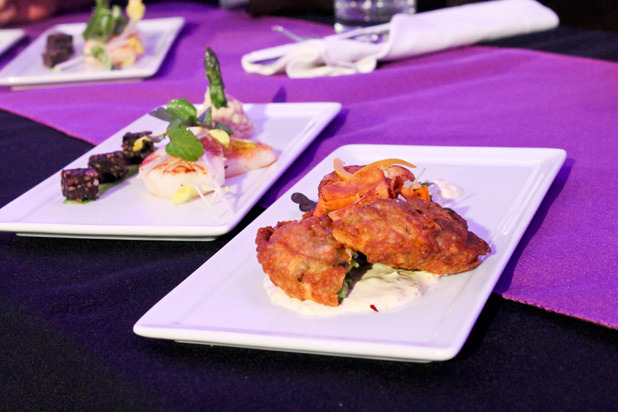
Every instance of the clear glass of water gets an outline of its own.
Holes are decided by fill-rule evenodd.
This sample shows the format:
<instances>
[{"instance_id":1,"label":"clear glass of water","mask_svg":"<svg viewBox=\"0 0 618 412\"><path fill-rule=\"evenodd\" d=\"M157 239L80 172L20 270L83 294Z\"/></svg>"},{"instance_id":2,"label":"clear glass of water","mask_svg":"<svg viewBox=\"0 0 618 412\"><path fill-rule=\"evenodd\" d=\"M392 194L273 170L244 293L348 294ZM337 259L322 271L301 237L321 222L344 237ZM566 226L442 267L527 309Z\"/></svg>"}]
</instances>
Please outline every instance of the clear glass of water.
<instances>
[{"instance_id":1,"label":"clear glass of water","mask_svg":"<svg viewBox=\"0 0 618 412\"><path fill-rule=\"evenodd\" d=\"M393 15L400 13L405 13L412 14L416 12L416 0L334 0L335 26L336 32L341 32L357 28L370 26L389 22Z\"/></svg>"}]
</instances>

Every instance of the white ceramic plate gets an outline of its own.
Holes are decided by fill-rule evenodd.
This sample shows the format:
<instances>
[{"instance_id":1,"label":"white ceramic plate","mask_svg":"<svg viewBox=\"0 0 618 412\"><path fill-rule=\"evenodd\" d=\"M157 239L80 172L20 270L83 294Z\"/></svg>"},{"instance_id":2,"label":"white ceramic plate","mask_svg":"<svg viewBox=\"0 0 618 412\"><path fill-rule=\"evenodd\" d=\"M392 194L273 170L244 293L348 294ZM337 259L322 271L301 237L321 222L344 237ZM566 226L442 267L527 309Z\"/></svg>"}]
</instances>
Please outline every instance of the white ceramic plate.
<instances>
[{"instance_id":1,"label":"white ceramic plate","mask_svg":"<svg viewBox=\"0 0 618 412\"><path fill-rule=\"evenodd\" d=\"M256 125L255 140L271 145L278 156L278 160L270 166L228 179L223 184L229 188L226 198L233 210L232 215L220 200L209 206L199 198L176 206L168 199L157 198L147 193L137 176L131 177L107 191L98 200L82 204L65 203L62 195L59 171L0 210L0 230L15 232L21 235L63 237L201 240L210 240L231 230L244 216L270 186L334 117L342 106L338 103L277 103L271 104L246 104L245 109ZM166 123L146 114L64 168L87 167L89 157L93 154L121 150L122 136L127 132L137 132L145 130L156 132L165 130Z\"/></svg>"},{"instance_id":2,"label":"white ceramic plate","mask_svg":"<svg viewBox=\"0 0 618 412\"><path fill-rule=\"evenodd\" d=\"M24 31L20 29L0 29L0 55L7 51L11 47L25 35Z\"/></svg>"},{"instance_id":3,"label":"white ceramic plate","mask_svg":"<svg viewBox=\"0 0 618 412\"><path fill-rule=\"evenodd\" d=\"M72 82L110 81L114 80L142 78L150 77L157 72L178 33L184 24L184 19L180 17L143 20L137 23L142 37L145 51L135 64L119 70L109 70L99 67L88 65L83 61L62 71L53 70L45 66L42 59L48 35L54 32L62 32L73 36L74 45L76 56L83 50L84 44L82 33L87 23L64 24L55 26L42 34L0 72L0 85L13 86L28 86Z\"/></svg>"},{"instance_id":4,"label":"white ceramic plate","mask_svg":"<svg viewBox=\"0 0 618 412\"><path fill-rule=\"evenodd\" d=\"M563 150L550 149L360 145L343 146L335 151L197 270L146 313L133 327L136 334L148 337L190 342L320 354L411 361L433 361L450 359L459 352L502 271L567 155ZM334 157L339 157L347 164L365 164L384 158L403 158L426 170L421 180L447 179L464 189L463 197L449 206L467 219L470 229L490 244L493 252L475 270L443 278L419 299L398 310L352 314L323 318L303 316L271 303L262 284L264 274L256 258L255 239L258 228L275 225L279 221L300 218L301 213L290 199L292 193L301 192L313 198L317 197L317 184L325 174L333 170L332 166Z\"/></svg>"}]
</instances>

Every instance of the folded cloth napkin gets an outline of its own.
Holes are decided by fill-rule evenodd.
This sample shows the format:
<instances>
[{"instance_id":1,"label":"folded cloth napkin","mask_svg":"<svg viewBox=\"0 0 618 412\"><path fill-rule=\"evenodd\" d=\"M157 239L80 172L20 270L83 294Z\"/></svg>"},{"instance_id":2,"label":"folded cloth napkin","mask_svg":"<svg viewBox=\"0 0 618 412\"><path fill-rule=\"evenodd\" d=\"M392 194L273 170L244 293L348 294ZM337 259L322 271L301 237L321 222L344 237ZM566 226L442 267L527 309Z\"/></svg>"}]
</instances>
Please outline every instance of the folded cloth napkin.
<instances>
[{"instance_id":1,"label":"folded cloth napkin","mask_svg":"<svg viewBox=\"0 0 618 412\"><path fill-rule=\"evenodd\" d=\"M375 69L378 61L396 60L480 42L555 28L559 21L558 16L550 9L533 0L495 0L447 8L412 15L406 14L395 15L389 23L352 31L319 39L314 39L256 51L243 56L241 62L245 72L267 75L285 72L290 78L303 78L323 76L336 76L370 72ZM374 33L379 40L382 33L386 33L387 40L379 42L368 41Z\"/></svg>"}]
</instances>

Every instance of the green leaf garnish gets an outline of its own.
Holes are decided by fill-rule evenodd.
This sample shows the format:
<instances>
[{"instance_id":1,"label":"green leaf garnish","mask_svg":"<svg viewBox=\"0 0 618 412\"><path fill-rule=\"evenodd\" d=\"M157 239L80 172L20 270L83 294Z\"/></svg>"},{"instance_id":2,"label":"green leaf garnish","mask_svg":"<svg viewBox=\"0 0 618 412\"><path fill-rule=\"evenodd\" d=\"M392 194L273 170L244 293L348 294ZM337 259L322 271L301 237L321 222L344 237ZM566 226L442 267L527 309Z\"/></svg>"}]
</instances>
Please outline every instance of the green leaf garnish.
<instances>
[{"instance_id":1,"label":"green leaf garnish","mask_svg":"<svg viewBox=\"0 0 618 412\"><path fill-rule=\"evenodd\" d=\"M189 126L196 126L198 122L197 115L197 109L185 98L179 98L170 100L167 105L167 111L172 117L180 120L183 124L187 124Z\"/></svg>"},{"instance_id":2,"label":"green leaf garnish","mask_svg":"<svg viewBox=\"0 0 618 412\"><path fill-rule=\"evenodd\" d=\"M351 284L354 282L353 270L361 266L357 260L357 256L356 252L353 252L351 260L346 272L346 275L343 281L340 289L337 293L337 298L342 299L346 297Z\"/></svg>"},{"instance_id":3,"label":"green leaf garnish","mask_svg":"<svg viewBox=\"0 0 618 412\"><path fill-rule=\"evenodd\" d=\"M101 62L106 69L111 70L113 67L111 60L111 58L106 53L104 48L98 45L91 48L90 55L96 59Z\"/></svg>"},{"instance_id":4,"label":"green leaf garnish","mask_svg":"<svg viewBox=\"0 0 618 412\"><path fill-rule=\"evenodd\" d=\"M85 40L95 39L107 43L113 35L120 35L128 23L127 19L123 14L121 9L118 5L114 5L110 10L109 1L107 0L96 0L96 5L83 33L83 36Z\"/></svg>"},{"instance_id":5,"label":"green leaf garnish","mask_svg":"<svg viewBox=\"0 0 618 412\"><path fill-rule=\"evenodd\" d=\"M170 142L166 147L166 152L171 155L182 158L189 161L195 161L201 157L204 153L204 148L202 144L192 131L187 128L192 127L203 127L211 130L216 129L223 130L232 136L232 132L230 128L220 123L212 124L211 113L210 107L203 114L198 117L196 108L185 98L171 99L165 107L159 107L148 114L169 123L165 134L170 138Z\"/></svg>"},{"instance_id":6,"label":"green leaf garnish","mask_svg":"<svg viewBox=\"0 0 618 412\"><path fill-rule=\"evenodd\" d=\"M188 161L197 161L204 153L204 146L197 138L193 132L182 126L177 126L167 129L167 134L170 139L170 141L166 147L166 152L173 156L179 157Z\"/></svg>"}]
</instances>

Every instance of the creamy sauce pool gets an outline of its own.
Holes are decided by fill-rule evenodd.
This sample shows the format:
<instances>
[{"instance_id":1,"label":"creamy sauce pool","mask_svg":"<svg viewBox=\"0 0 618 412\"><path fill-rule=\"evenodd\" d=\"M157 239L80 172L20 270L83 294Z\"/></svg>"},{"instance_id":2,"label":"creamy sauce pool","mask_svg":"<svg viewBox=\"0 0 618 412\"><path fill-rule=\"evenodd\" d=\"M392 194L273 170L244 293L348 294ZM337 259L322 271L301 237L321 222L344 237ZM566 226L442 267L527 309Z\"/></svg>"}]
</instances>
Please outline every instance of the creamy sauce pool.
<instances>
[{"instance_id":1,"label":"creamy sauce pool","mask_svg":"<svg viewBox=\"0 0 618 412\"><path fill-rule=\"evenodd\" d=\"M278 287L274 285L266 274L263 282L267 293L273 303L304 315L313 316L332 316L350 313L384 311L406 305L422 296L427 289L438 282L440 277L424 271L416 271L396 270L388 266L380 264L374 264L353 286L347 297L336 307L327 306L308 300L303 301L288 296Z\"/></svg>"},{"instance_id":2,"label":"creamy sauce pool","mask_svg":"<svg viewBox=\"0 0 618 412\"><path fill-rule=\"evenodd\" d=\"M430 181L431 184L428 189L432 197L433 201L442 205L452 202L458 199L462 196L463 192L461 188L450 182L445 180L435 179Z\"/></svg>"}]
</instances>

